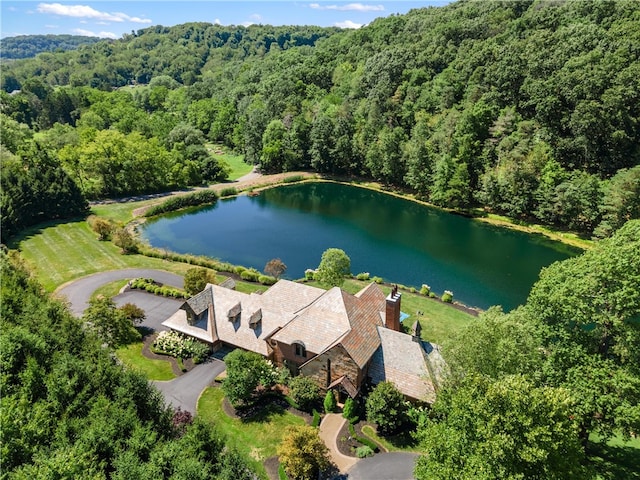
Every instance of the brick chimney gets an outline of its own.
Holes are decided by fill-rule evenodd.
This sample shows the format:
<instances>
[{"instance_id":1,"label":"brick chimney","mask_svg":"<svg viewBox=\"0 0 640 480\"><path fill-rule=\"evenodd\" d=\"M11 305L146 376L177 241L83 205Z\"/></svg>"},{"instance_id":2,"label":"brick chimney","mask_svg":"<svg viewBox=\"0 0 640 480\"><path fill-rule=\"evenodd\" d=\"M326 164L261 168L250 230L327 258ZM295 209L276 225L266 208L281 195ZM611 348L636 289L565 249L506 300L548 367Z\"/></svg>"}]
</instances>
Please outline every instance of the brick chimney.
<instances>
[{"instance_id":1,"label":"brick chimney","mask_svg":"<svg viewBox=\"0 0 640 480\"><path fill-rule=\"evenodd\" d=\"M394 285L391 292L386 298L385 321L385 326L390 329L396 331L401 331L400 324L401 295L398 291L397 285Z\"/></svg>"}]
</instances>

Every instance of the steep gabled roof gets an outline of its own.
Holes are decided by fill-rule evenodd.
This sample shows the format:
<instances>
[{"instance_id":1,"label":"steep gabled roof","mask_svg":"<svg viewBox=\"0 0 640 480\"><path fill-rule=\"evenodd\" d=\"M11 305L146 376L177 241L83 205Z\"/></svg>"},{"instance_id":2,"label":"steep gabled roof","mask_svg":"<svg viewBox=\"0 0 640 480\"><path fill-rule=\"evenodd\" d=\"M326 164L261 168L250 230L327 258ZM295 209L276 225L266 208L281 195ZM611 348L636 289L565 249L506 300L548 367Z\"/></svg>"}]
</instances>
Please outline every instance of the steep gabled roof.
<instances>
[{"instance_id":1,"label":"steep gabled roof","mask_svg":"<svg viewBox=\"0 0 640 480\"><path fill-rule=\"evenodd\" d=\"M288 344L298 341L304 342L307 351L318 354L324 351L347 333L350 328L349 316L353 297L336 286L324 293L295 316L295 318L274 335L273 339Z\"/></svg>"},{"instance_id":2,"label":"steep gabled roof","mask_svg":"<svg viewBox=\"0 0 640 480\"><path fill-rule=\"evenodd\" d=\"M187 311L190 311L197 316L201 315L212 303L213 299L211 290L208 284L204 290L192 297L185 301L180 308Z\"/></svg>"},{"instance_id":3,"label":"steep gabled roof","mask_svg":"<svg viewBox=\"0 0 640 480\"><path fill-rule=\"evenodd\" d=\"M377 384L383 381L389 381L395 384L400 392L411 398L431 403L435 401L436 391L444 362L436 345L418 340L406 334L383 327L377 327L381 345L376 351L373 357L369 372L373 384Z\"/></svg>"}]
</instances>

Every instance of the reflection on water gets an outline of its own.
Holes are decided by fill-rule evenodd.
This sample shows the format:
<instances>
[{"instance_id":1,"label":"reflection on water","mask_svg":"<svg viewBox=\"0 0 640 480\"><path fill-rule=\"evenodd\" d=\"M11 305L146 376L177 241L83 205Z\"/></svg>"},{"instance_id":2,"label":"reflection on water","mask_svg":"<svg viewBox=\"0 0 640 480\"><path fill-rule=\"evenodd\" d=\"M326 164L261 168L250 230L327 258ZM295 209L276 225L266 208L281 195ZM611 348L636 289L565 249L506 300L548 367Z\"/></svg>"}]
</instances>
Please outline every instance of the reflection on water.
<instances>
[{"instance_id":1,"label":"reflection on water","mask_svg":"<svg viewBox=\"0 0 640 480\"><path fill-rule=\"evenodd\" d=\"M391 281L418 288L425 282L435 291L452 290L456 299L468 304L485 308L499 303L507 310L523 303L541 268L580 252L540 236L534 236L495 227L385 194L357 187L322 182L283 186L264 191L259 196L220 200L215 206L167 215L144 225L143 236L154 246L179 252L208 255L231 263L254 267L261 271L270 259L280 257L288 267L286 278L301 278L305 269L316 267L324 250L331 247L341 248L351 257L353 274L366 271Z\"/></svg>"}]
</instances>

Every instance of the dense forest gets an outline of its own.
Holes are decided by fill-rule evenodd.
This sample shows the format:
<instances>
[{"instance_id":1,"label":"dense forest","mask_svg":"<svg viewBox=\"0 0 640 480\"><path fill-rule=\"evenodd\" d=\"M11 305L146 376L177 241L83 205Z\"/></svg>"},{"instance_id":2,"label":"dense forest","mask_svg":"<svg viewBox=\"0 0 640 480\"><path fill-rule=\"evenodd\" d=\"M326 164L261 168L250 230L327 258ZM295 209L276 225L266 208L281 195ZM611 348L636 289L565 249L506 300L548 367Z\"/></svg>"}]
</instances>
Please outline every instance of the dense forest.
<instances>
[{"instance_id":1,"label":"dense forest","mask_svg":"<svg viewBox=\"0 0 640 480\"><path fill-rule=\"evenodd\" d=\"M79 46L92 44L104 40L98 37L93 37L62 34L64 35L25 35L3 38L0 44L0 58L5 59L18 59L34 57L39 53L46 52L64 51L77 49Z\"/></svg>"},{"instance_id":2,"label":"dense forest","mask_svg":"<svg viewBox=\"0 0 640 480\"><path fill-rule=\"evenodd\" d=\"M441 8L427 8L379 19L356 31L310 27L227 27L202 23L152 27L130 33L117 41L105 41L66 52L39 54L36 58L12 62L3 72L1 96L3 187L7 184L5 169L15 176L28 175L29 143L36 143L88 199L170 189L223 179L226 169L209 154L206 144L215 141L244 154L247 162L259 165L264 172L310 169L327 174L364 176L409 191L434 204L461 210L477 207L521 220L536 221L600 238L608 236L630 218L640 218L640 3L633 1L460 1ZM3 190L2 202L21 204ZM3 226L18 224L3 212ZM19 227L3 230L3 239Z\"/></svg>"},{"instance_id":3,"label":"dense forest","mask_svg":"<svg viewBox=\"0 0 640 480\"><path fill-rule=\"evenodd\" d=\"M2 464L1 478L24 479L77 478L92 479L189 479L248 480L254 478L245 459L225 445L225 440L211 425L165 407L161 394L141 375L117 363L111 351L102 345L103 340L69 313L65 305L47 297L17 260L0 251L0 265L2 272L0 323L0 354L2 408L0 412L0 456Z\"/></svg>"}]
</instances>

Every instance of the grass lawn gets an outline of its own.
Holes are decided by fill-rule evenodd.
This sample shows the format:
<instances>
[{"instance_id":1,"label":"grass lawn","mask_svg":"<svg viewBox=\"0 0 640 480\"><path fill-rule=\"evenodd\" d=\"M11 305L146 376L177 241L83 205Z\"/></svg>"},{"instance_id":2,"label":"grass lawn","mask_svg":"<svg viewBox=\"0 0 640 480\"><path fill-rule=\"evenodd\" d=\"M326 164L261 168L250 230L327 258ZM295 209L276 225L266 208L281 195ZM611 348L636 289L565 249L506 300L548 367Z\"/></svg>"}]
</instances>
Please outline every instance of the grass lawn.
<instances>
[{"instance_id":1,"label":"grass lawn","mask_svg":"<svg viewBox=\"0 0 640 480\"><path fill-rule=\"evenodd\" d=\"M121 255L117 246L107 241L98 241L95 234L84 220L41 226L30 229L10 244L10 248L18 248L25 259L47 291L53 291L57 287L67 282L93 273L117 269L134 268L148 268L164 270L182 274L190 267L189 265L136 255Z\"/></svg>"},{"instance_id":2,"label":"grass lawn","mask_svg":"<svg viewBox=\"0 0 640 480\"><path fill-rule=\"evenodd\" d=\"M378 435L373 427L369 425L364 425L361 431L368 437L385 447L389 452L398 451L421 453L414 439L411 437L410 432L404 432L406 433L387 437L382 437Z\"/></svg>"},{"instance_id":3,"label":"grass lawn","mask_svg":"<svg viewBox=\"0 0 640 480\"><path fill-rule=\"evenodd\" d=\"M597 436L591 435L588 451L588 456L597 473L597 479L602 480L616 480L621 479L636 480L640 479L640 438L633 438L626 441L620 436L613 437L606 443L601 443Z\"/></svg>"},{"instance_id":4,"label":"grass lawn","mask_svg":"<svg viewBox=\"0 0 640 480\"><path fill-rule=\"evenodd\" d=\"M402 295L401 311L410 315L404 320L403 324L409 327L418 319L422 327L422 339L437 344L441 344L453 334L461 329L472 320L472 316L449 305L416 293L412 293L405 290L399 290ZM344 282L343 289L352 294L356 293L369 283L369 281L361 281L353 279L349 279ZM384 285L380 286L386 295L390 292L390 287ZM309 285L321 287L317 282L308 282Z\"/></svg>"},{"instance_id":5,"label":"grass lawn","mask_svg":"<svg viewBox=\"0 0 640 480\"><path fill-rule=\"evenodd\" d=\"M266 479L266 472L261 463L266 459L275 455L277 447L282 440L286 427L293 425L302 425L306 422L301 418L285 411L278 407L273 406L249 420L242 420L229 417L222 409L223 393L221 388L212 387L205 389L198 402L198 415L216 425L227 437L227 443L246 455L254 461L262 476Z\"/></svg>"},{"instance_id":6,"label":"grass lawn","mask_svg":"<svg viewBox=\"0 0 640 480\"><path fill-rule=\"evenodd\" d=\"M158 203L159 199L149 199L151 200L146 200L134 202L110 203L106 204L96 204L91 207L91 213L101 217L107 218L121 224L125 224L133 219L133 211L138 208L151 204Z\"/></svg>"},{"instance_id":7,"label":"grass lawn","mask_svg":"<svg viewBox=\"0 0 640 480\"><path fill-rule=\"evenodd\" d=\"M142 354L142 350L143 346L142 342L137 342L132 344L118 348L116 352L117 357L126 365L131 368L140 371L148 380L167 381L175 378L169 361L150 359L146 357Z\"/></svg>"},{"instance_id":8,"label":"grass lawn","mask_svg":"<svg viewBox=\"0 0 640 480\"><path fill-rule=\"evenodd\" d=\"M231 169L229 175L228 180L233 181L251 172L254 166L244 162L244 155L238 155L226 152L226 148L217 144L207 144L208 147L213 157L217 159L222 160L227 163ZM225 152L221 154L215 153L220 151Z\"/></svg>"},{"instance_id":9,"label":"grass lawn","mask_svg":"<svg viewBox=\"0 0 640 480\"><path fill-rule=\"evenodd\" d=\"M104 285L95 290L91 296L92 299L94 299L101 295L107 298L112 298L119 294L121 288L127 284L128 280L119 280Z\"/></svg>"}]
</instances>

